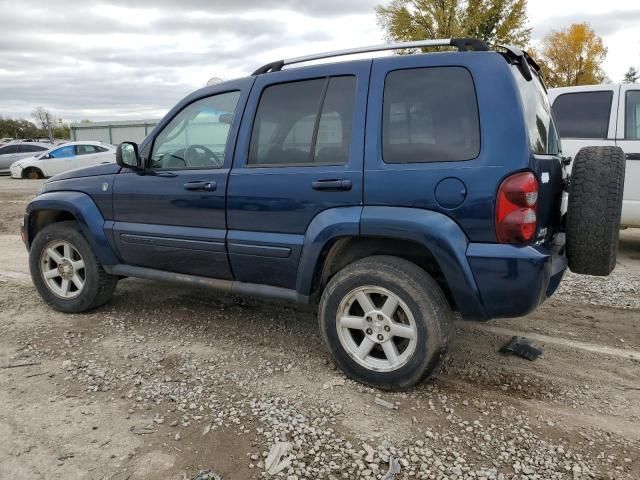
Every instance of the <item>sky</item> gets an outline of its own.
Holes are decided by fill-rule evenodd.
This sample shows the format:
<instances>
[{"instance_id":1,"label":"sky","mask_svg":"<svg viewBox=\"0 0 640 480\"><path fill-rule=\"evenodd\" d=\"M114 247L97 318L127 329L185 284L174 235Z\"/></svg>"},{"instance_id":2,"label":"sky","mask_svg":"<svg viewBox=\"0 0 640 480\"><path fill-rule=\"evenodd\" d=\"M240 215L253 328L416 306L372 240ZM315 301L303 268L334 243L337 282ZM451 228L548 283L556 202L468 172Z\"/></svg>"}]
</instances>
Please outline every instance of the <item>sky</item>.
<instances>
[{"instance_id":1,"label":"sky","mask_svg":"<svg viewBox=\"0 0 640 480\"><path fill-rule=\"evenodd\" d=\"M383 0L106 0L0 0L0 116L28 118L35 107L42 105L67 123L87 119L94 121L161 118L179 99L205 84L210 77L229 79L247 75L260 65L282 58L330 50L383 43L384 35L375 22L374 7ZM533 43L543 38L550 30L563 28L575 22L587 21L604 40L609 52L604 68L610 79L618 83L629 66L640 67L640 3L636 0L529 0L528 11Z\"/></svg>"}]
</instances>

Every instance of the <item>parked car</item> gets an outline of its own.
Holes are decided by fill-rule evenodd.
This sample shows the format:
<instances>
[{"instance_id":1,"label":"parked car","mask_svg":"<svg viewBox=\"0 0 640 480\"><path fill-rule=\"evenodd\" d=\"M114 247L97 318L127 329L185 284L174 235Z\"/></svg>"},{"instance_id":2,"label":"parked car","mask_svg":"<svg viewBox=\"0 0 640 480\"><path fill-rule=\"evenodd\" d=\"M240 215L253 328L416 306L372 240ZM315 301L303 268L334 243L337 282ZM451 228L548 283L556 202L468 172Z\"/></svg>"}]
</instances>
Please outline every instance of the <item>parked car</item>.
<instances>
[{"instance_id":1,"label":"parked car","mask_svg":"<svg viewBox=\"0 0 640 480\"><path fill-rule=\"evenodd\" d=\"M26 178L35 179L52 176L73 169L115 162L115 146L92 141L76 141L67 143L57 146L37 155L21 159L10 166L10 170L12 178Z\"/></svg>"},{"instance_id":2,"label":"parked car","mask_svg":"<svg viewBox=\"0 0 640 480\"><path fill-rule=\"evenodd\" d=\"M562 138L563 153L572 158L582 147L598 145L618 145L626 154L626 176L625 180L621 224L627 227L640 227L640 84L608 84L550 89L549 94L559 133Z\"/></svg>"},{"instance_id":3,"label":"parked car","mask_svg":"<svg viewBox=\"0 0 640 480\"><path fill-rule=\"evenodd\" d=\"M178 103L139 146L126 141L117 148L116 163L77 170L53 177L27 208L22 233L29 252L31 276L42 299L62 312L81 312L107 303L122 276L173 281L225 291L317 305L322 338L337 365L355 380L386 389L405 389L425 379L446 354L453 331L453 310L469 321L526 315L556 291L568 264L577 273L608 275L615 266L625 161L618 147L585 148L576 155L566 216L561 208L563 191L568 184L547 94L534 61L516 47L491 52L481 40L453 39L386 45L276 61L259 68L251 76L202 88ZM458 51L395 56L283 69L289 65L342 55L393 49L447 46L458 47Z\"/></svg>"},{"instance_id":4,"label":"parked car","mask_svg":"<svg viewBox=\"0 0 640 480\"><path fill-rule=\"evenodd\" d=\"M0 138L0 147L5 145L14 139L10 137L3 137L5 138Z\"/></svg>"},{"instance_id":5,"label":"parked car","mask_svg":"<svg viewBox=\"0 0 640 480\"><path fill-rule=\"evenodd\" d=\"M36 142L12 142L8 144L0 147L0 174L6 174L10 173L9 167L19 159L31 156L37 153L46 151L51 148L51 144Z\"/></svg>"}]
</instances>

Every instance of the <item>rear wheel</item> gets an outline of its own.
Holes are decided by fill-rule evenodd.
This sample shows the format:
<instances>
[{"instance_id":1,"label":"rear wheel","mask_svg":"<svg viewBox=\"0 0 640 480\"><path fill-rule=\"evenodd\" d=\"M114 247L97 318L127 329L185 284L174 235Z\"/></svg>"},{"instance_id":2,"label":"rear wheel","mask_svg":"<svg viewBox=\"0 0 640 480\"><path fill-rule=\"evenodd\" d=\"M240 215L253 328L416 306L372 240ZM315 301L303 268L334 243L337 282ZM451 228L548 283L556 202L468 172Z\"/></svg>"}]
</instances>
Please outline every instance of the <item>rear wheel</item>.
<instances>
[{"instance_id":1,"label":"rear wheel","mask_svg":"<svg viewBox=\"0 0 640 480\"><path fill-rule=\"evenodd\" d=\"M54 309L65 312L75 313L93 309L109 301L118 282L118 277L107 274L93 253L89 244L83 235L77 223L72 220L48 225L37 234L30 248L30 270L32 279L41 297Z\"/></svg>"},{"instance_id":2,"label":"rear wheel","mask_svg":"<svg viewBox=\"0 0 640 480\"><path fill-rule=\"evenodd\" d=\"M390 390L406 389L425 380L443 358L447 350L452 328L452 314L446 298L437 283L423 270L414 264L401 258L385 256L375 256L360 260L346 267L335 275L324 290L320 304L319 315L320 327L326 344L336 364L349 376L363 383Z\"/></svg>"},{"instance_id":3,"label":"rear wheel","mask_svg":"<svg viewBox=\"0 0 640 480\"><path fill-rule=\"evenodd\" d=\"M619 147L587 147L580 150L574 159L569 192L566 229L567 233L567 254L569 267L574 273L604 276L609 275L615 267L618 245L625 171L625 154Z\"/></svg>"}]
</instances>

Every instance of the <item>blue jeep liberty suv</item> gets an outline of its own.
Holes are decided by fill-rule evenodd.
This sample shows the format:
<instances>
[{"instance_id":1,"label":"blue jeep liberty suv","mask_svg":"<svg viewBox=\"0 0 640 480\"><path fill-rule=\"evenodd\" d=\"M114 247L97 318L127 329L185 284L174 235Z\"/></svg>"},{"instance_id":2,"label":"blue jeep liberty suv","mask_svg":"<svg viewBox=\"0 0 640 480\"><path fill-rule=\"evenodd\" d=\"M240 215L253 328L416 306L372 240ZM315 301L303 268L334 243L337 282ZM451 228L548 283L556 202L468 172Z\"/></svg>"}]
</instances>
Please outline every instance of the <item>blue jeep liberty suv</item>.
<instances>
[{"instance_id":1,"label":"blue jeep liberty suv","mask_svg":"<svg viewBox=\"0 0 640 480\"><path fill-rule=\"evenodd\" d=\"M31 276L40 296L55 310L79 313L107 303L122 277L183 282L229 292L317 305L321 335L336 364L353 379L385 389L406 389L424 380L445 356L452 333L453 311L468 320L524 316L555 292L567 267L578 273L608 275L615 265L624 173L624 154L614 147L585 148L572 160L563 157L539 67L526 53L510 46L491 51L483 42L472 39L447 39L384 45L283 60L267 64L249 76L200 89L176 104L140 146L126 141L118 147L117 163L70 171L52 178L27 208L21 233L30 253ZM392 49L414 49L412 54L283 68L290 65L350 54ZM571 179L564 169L571 160L575 162ZM421 53L432 46L441 51Z\"/></svg>"}]
</instances>

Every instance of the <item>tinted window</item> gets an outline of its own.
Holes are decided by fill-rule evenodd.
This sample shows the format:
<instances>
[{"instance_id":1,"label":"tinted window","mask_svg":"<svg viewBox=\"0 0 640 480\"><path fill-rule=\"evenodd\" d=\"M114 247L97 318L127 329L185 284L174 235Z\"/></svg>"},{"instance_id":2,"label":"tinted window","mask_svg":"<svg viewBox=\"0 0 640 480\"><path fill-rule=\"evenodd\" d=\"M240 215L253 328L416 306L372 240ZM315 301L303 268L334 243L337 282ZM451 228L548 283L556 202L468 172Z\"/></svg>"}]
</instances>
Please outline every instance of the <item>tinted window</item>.
<instances>
[{"instance_id":1,"label":"tinted window","mask_svg":"<svg viewBox=\"0 0 640 480\"><path fill-rule=\"evenodd\" d=\"M558 154L560 149L557 130L553 119L551 107L548 98L547 93L534 71L532 71L533 77L532 81L527 81L523 76L518 67L512 66L512 72L516 80L522 101L527 131L532 152L540 154Z\"/></svg>"},{"instance_id":2,"label":"tinted window","mask_svg":"<svg viewBox=\"0 0 640 480\"><path fill-rule=\"evenodd\" d=\"M327 164L345 164L348 159L355 95L356 79L352 76L336 77L303 81L269 86L263 91L257 111L252 133L248 165L271 166Z\"/></svg>"},{"instance_id":3,"label":"tinted window","mask_svg":"<svg viewBox=\"0 0 640 480\"><path fill-rule=\"evenodd\" d=\"M77 155L81 155L92 154L99 152L98 151L97 147L93 145L77 145L76 147L76 151Z\"/></svg>"},{"instance_id":4,"label":"tinted window","mask_svg":"<svg viewBox=\"0 0 640 480\"><path fill-rule=\"evenodd\" d=\"M393 71L388 74L385 81L383 108L383 125L382 136L383 158L386 163L403 163L469 160L478 156L480 147L479 117L474 85L470 74L466 69L459 67L434 67Z\"/></svg>"},{"instance_id":5,"label":"tinted window","mask_svg":"<svg viewBox=\"0 0 640 480\"><path fill-rule=\"evenodd\" d=\"M640 90L634 90L626 92L625 105L625 139L636 140L640 140Z\"/></svg>"},{"instance_id":6,"label":"tinted window","mask_svg":"<svg viewBox=\"0 0 640 480\"><path fill-rule=\"evenodd\" d=\"M51 152L48 154L53 158L67 158L75 156L74 146L73 145L69 145L69 146L62 147Z\"/></svg>"},{"instance_id":7,"label":"tinted window","mask_svg":"<svg viewBox=\"0 0 640 480\"><path fill-rule=\"evenodd\" d=\"M97 146L95 147L98 152L107 152L108 150L107 148L99 146Z\"/></svg>"},{"instance_id":8,"label":"tinted window","mask_svg":"<svg viewBox=\"0 0 640 480\"><path fill-rule=\"evenodd\" d=\"M48 149L45 147L34 145L23 145L22 148L22 152L38 152L43 151Z\"/></svg>"},{"instance_id":9,"label":"tinted window","mask_svg":"<svg viewBox=\"0 0 640 480\"><path fill-rule=\"evenodd\" d=\"M591 92L569 93L560 95L555 100L553 106L553 113L560 136L570 138L587 138L602 139L607 138L613 91L595 91Z\"/></svg>"},{"instance_id":10,"label":"tinted window","mask_svg":"<svg viewBox=\"0 0 640 480\"><path fill-rule=\"evenodd\" d=\"M213 168L221 168L224 162L225 151L229 132L240 93L236 91L216 95L199 100L189 105L177 114L155 139L150 160L150 167L156 169Z\"/></svg>"},{"instance_id":11,"label":"tinted window","mask_svg":"<svg viewBox=\"0 0 640 480\"><path fill-rule=\"evenodd\" d=\"M7 154L12 154L20 152L17 145L10 145L2 148L0 148L0 155Z\"/></svg>"}]
</instances>

